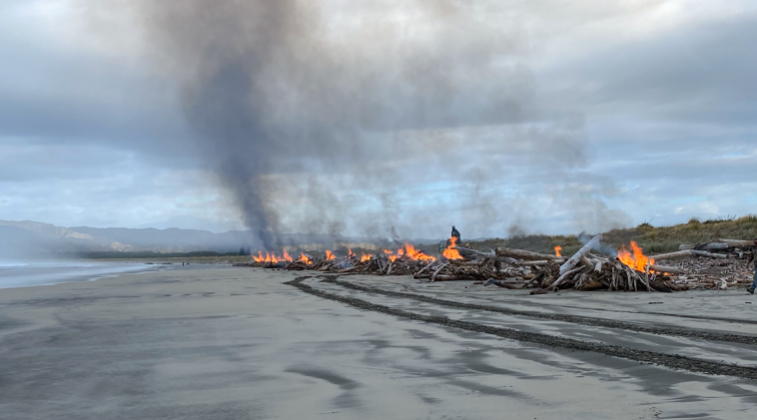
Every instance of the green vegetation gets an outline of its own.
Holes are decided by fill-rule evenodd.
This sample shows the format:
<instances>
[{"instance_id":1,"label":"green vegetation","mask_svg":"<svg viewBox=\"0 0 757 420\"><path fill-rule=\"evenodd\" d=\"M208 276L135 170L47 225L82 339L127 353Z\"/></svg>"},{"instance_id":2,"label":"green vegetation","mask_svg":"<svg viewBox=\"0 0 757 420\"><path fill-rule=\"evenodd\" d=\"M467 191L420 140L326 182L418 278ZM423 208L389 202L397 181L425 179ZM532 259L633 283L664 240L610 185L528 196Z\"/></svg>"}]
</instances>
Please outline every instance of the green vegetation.
<instances>
[{"instance_id":1,"label":"green vegetation","mask_svg":"<svg viewBox=\"0 0 757 420\"><path fill-rule=\"evenodd\" d=\"M704 243L721 239L736 239L751 240L757 238L757 215L750 215L738 218L734 216L720 217L702 222L694 217L688 223L673 226L655 227L646 221L634 228L612 230L603 234L603 243L618 249L634 240L643 248L645 253L652 254L677 251L680 244ZM506 247L530 250L537 252L553 254L556 246L563 247L562 255L570 255L578 250L582 245L576 236L559 236L531 235L515 237L508 239L495 239L476 242L470 245L478 249L487 248Z\"/></svg>"}]
</instances>

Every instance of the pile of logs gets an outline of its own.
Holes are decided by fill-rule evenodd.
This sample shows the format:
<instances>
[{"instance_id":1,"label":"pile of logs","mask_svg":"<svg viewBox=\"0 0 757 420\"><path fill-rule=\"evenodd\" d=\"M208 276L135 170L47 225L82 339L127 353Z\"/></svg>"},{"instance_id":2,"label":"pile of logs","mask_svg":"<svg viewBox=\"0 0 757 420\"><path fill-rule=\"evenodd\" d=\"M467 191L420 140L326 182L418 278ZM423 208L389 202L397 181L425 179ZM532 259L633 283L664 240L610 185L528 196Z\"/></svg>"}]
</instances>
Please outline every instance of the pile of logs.
<instances>
[{"instance_id":1,"label":"pile of logs","mask_svg":"<svg viewBox=\"0 0 757 420\"><path fill-rule=\"evenodd\" d=\"M531 288L538 289L531 294L535 294L562 289L591 290L606 289L610 291L658 291L669 292L684 289L670 282L670 277L663 273L667 267L647 266L644 272L640 272L615 259L592 254L591 250L600 248L601 235L597 235L588 242L574 255L568 259L551 255L504 248L498 248L494 254L488 255L478 254L482 258L495 258L499 261L504 261L515 266L530 268L533 274L521 276L522 282L505 282L490 280L486 284L492 284L510 289Z\"/></svg>"},{"instance_id":2,"label":"pile of logs","mask_svg":"<svg viewBox=\"0 0 757 420\"><path fill-rule=\"evenodd\" d=\"M427 265L421 270L413 274L414 278L419 279L427 279L432 282L437 281L470 280L485 280L490 279L503 280L528 274L524 268L507 266L496 258L478 258L473 260L437 260ZM462 247L457 250L464 250Z\"/></svg>"},{"instance_id":3,"label":"pile of logs","mask_svg":"<svg viewBox=\"0 0 757 420\"><path fill-rule=\"evenodd\" d=\"M360 262L356 257L326 261L320 261L308 269L325 272L359 274L388 275L411 275L421 269L428 264L422 261L416 260L403 256L393 260L386 256L383 255L379 256L375 256L368 260Z\"/></svg>"},{"instance_id":4,"label":"pile of logs","mask_svg":"<svg viewBox=\"0 0 757 420\"><path fill-rule=\"evenodd\" d=\"M569 258L509 248L499 248L485 252L461 247L455 247L463 259L449 259L442 257L428 261L414 259L407 256L393 257L379 255L363 261L354 254L346 257L330 259L314 259L307 262L250 263L245 265L259 267L292 270L312 270L339 274L412 275L417 279L426 279L432 282L437 281L471 280L510 289L534 289L531 294L539 294L562 289L588 290L669 292L701 287L710 288L723 288L745 282L743 272L730 268L732 261L743 265L741 248L752 244L745 241L724 240L709 244L682 246L680 251L654 256L655 264L648 263L643 269L634 268L613 257L595 254L593 250L600 249L601 235L597 235L584 245L576 254ZM699 276L691 266L692 257L718 262L739 277L727 278L721 276L715 278ZM658 262L678 258L685 258L674 265L662 265ZM708 267L713 263L696 263Z\"/></svg>"}]
</instances>

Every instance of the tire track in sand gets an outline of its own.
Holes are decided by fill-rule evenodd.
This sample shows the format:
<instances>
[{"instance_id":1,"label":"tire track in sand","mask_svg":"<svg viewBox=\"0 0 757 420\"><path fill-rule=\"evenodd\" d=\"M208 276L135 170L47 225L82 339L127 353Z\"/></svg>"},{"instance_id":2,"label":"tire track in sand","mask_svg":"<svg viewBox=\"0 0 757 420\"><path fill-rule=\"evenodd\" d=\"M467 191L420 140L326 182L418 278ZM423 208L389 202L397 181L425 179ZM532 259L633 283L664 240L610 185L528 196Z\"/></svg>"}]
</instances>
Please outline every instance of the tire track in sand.
<instances>
[{"instance_id":1,"label":"tire track in sand","mask_svg":"<svg viewBox=\"0 0 757 420\"><path fill-rule=\"evenodd\" d=\"M583 325L618 329L658 335L672 336L710 341L719 341L757 346L757 336L737 334L725 332L709 331L692 328L672 326L651 325L632 322L565 314L552 314L540 312L511 309L501 307L467 303L430 297L411 293L390 291L377 288L363 286L341 280L330 278L325 280L349 289L393 297L404 298L454 308L480 310L514 316L521 316L539 319L566 322Z\"/></svg>"},{"instance_id":2,"label":"tire track in sand","mask_svg":"<svg viewBox=\"0 0 757 420\"><path fill-rule=\"evenodd\" d=\"M376 304L360 299L340 295L323 291L302 282L312 276L303 276L284 283L293 286L306 293L326 299L343 303L358 308L418 321L437 324L469 331L483 333L505 338L549 347L575 351L591 352L664 367L677 370L683 370L711 375L721 375L753 380L757 380L757 368L719 363L682 356L635 349L616 345L586 342L569 338L557 337L505 328L488 326L465 321L453 320L445 317L429 316ZM339 276L328 276L322 275L323 279L336 281Z\"/></svg>"}]
</instances>

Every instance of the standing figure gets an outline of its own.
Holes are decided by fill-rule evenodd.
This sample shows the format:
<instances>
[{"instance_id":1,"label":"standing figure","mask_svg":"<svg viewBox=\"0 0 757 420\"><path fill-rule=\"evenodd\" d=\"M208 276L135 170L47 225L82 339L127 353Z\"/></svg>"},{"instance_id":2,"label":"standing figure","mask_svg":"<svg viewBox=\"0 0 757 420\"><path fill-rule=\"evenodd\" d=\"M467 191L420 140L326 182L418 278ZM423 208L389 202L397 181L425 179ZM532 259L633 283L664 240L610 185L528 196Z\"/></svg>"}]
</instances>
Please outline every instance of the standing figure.
<instances>
[{"instance_id":1,"label":"standing figure","mask_svg":"<svg viewBox=\"0 0 757 420\"><path fill-rule=\"evenodd\" d=\"M757 238L754 241L754 246L752 249L749 259L747 263L747 269L749 269L750 263L755 262L755 270L754 279L752 284L747 290L750 294L754 294L754 293L757 288L757 261L755 261L757 257Z\"/></svg>"},{"instance_id":2,"label":"standing figure","mask_svg":"<svg viewBox=\"0 0 757 420\"><path fill-rule=\"evenodd\" d=\"M460 232L456 229L454 225L452 227L451 237L455 237L457 240L457 244L460 244L461 242L461 236Z\"/></svg>"}]
</instances>

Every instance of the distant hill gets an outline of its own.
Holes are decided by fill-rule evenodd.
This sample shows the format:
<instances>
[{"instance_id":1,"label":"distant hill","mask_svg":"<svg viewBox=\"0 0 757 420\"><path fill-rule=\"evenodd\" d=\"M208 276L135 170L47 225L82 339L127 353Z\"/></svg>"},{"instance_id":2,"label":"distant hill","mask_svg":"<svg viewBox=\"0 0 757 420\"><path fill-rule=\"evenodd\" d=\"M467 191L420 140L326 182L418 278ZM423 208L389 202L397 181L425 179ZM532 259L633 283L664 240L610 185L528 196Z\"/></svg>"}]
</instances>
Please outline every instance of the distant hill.
<instances>
[{"instance_id":1,"label":"distant hill","mask_svg":"<svg viewBox=\"0 0 757 420\"><path fill-rule=\"evenodd\" d=\"M250 247L255 245L255 239L247 232L236 232L218 233L196 230L168 229L164 230L152 229L98 228L80 227L67 228L34 221L8 221L0 220L0 257L39 256L101 252L135 252L148 251L164 253L175 252L210 251L224 252L237 251L242 247Z\"/></svg>"},{"instance_id":2,"label":"distant hill","mask_svg":"<svg viewBox=\"0 0 757 420\"><path fill-rule=\"evenodd\" d=\"M120 252L125 253L145 252L168 253L181 253L205 251L212 251L221 253L236 252L243 247L255 250L261 245L250 231L233 231L218 233L201 230L171 228L167 229L146 228L142 229L74 227L69 228L33 221L8 221L0 220L0 259L9 257L16 258L20 256L52 256L64 254L83 254ZM281 246L301 245L306 247L317 248L321 246L331 246L335 242L367 245L379 242L356 238L335 238L331 235L313 234L291 234L278 236Z\"/></svg>"}]
</instances>

